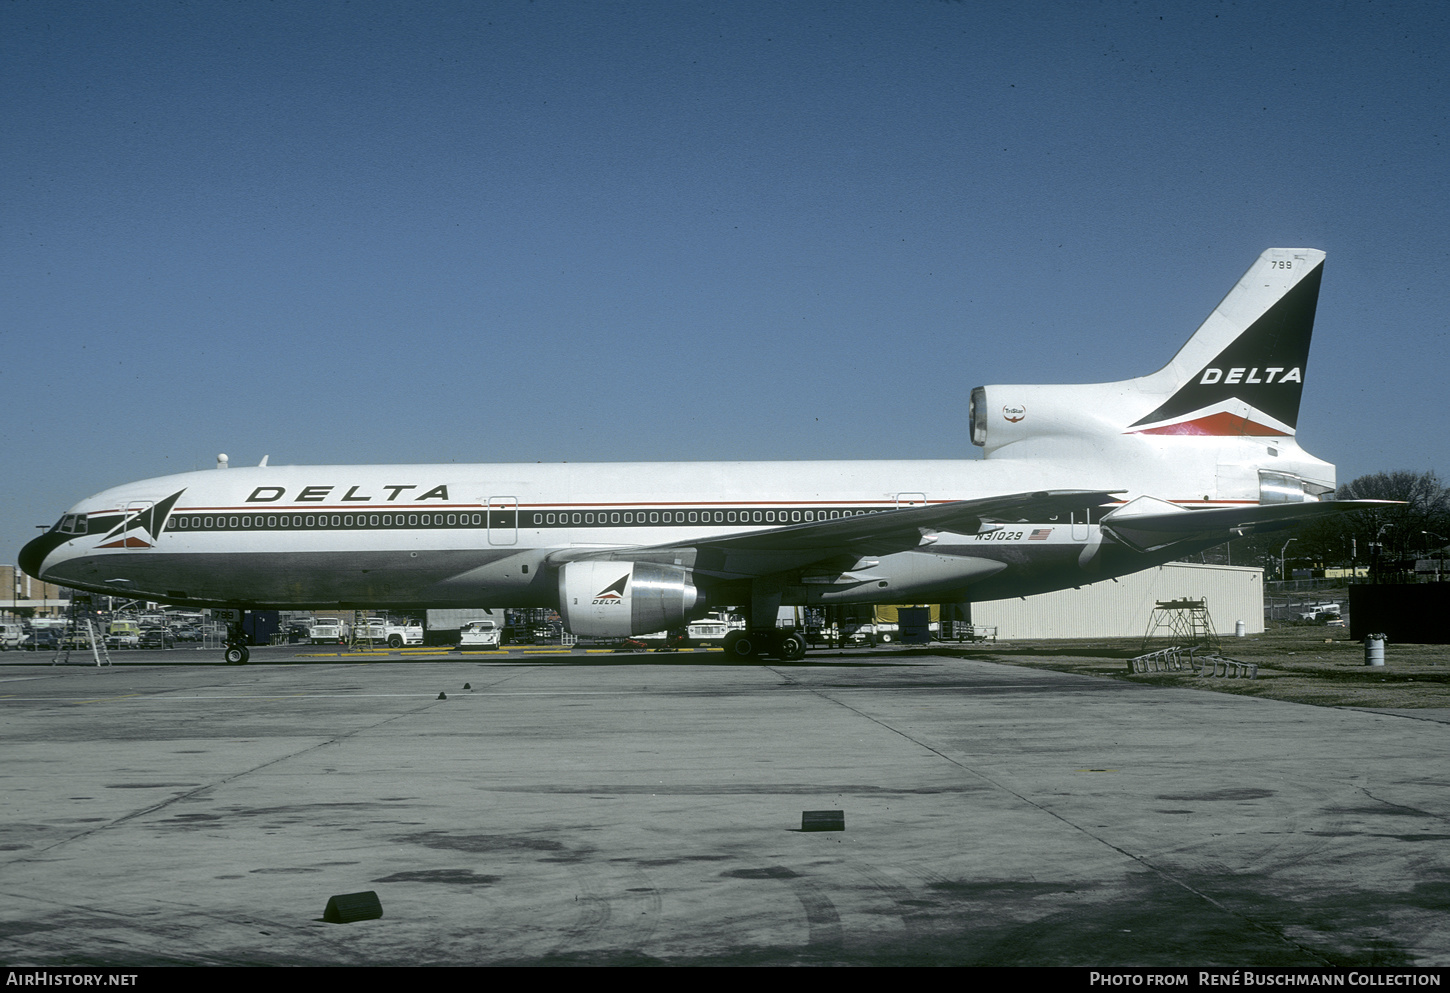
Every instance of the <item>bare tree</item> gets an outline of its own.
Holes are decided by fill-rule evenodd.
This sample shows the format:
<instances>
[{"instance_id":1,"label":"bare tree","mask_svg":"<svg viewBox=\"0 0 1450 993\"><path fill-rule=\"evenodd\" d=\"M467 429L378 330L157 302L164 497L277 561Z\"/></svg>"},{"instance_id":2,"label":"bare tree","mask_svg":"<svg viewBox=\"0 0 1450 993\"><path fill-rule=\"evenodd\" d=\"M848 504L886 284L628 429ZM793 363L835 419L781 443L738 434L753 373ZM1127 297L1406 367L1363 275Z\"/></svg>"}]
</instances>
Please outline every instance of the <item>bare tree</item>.
<instances>
[{"instance_id":1,"label":"bare tree","mask_svg":"<svg viewBox=\"0 0 1450 993\"><path fill-rule=\"evenodd\" d=\"M1434 471L1419 473L1397 471L1360 477L1341 487L1337 494L1340 499L1375 499L1403 501L1402 505L1347 515L1344 525L1359 543L1379 542L1383 547L1383 555L1392 560L1407 559L1450 543L1444 536L1450 533L1450 493Z\"/></svg>"}]
</instances>

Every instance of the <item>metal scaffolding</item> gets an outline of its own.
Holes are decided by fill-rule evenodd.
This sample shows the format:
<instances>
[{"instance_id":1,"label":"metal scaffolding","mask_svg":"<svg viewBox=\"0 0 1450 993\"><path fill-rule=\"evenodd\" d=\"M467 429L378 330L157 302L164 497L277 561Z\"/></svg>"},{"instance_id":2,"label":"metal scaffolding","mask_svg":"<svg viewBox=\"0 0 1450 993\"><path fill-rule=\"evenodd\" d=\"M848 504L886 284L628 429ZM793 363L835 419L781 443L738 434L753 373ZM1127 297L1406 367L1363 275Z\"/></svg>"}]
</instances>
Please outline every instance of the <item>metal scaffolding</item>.
<instances>
[{"instance_id":1,"label":"metal scaffolding","mask_svg":"<svg viewBox=\"0 0 1450 993\"><path fill-rule=\"evenodd\" d=\"M1200 646L1217 651L1220 647L1219 640L1214 630L1205 599L1185 599L1157 601L1150 617L1143 641L1142 651L1147 651L1153 640L1160 636L1177 645Z\"/></svg>"}]
</instances>

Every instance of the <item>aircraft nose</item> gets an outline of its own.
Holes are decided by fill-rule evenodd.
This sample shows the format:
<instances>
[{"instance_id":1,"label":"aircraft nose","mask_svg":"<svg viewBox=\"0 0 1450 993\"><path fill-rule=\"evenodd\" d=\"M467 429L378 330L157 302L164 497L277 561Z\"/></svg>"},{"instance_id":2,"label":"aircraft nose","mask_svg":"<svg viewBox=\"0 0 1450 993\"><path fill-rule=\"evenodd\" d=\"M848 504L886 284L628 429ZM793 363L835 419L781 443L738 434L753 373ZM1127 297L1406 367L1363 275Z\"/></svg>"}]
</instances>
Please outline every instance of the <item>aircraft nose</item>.
<instances>
[{"instance_id":1,"label":"aircraft nose","mask_svg":"<svg viewBox=\"0 0 1450 993\"><path fill-rule=\"evenodd\" d=\"M36 538L25 544L21 550L17 559L20 569L27 574L37 579L42 578L41 571L44 560L49 553L59 543L53 540L53 533L48 533Z\"/></svg>"}]
</instances>

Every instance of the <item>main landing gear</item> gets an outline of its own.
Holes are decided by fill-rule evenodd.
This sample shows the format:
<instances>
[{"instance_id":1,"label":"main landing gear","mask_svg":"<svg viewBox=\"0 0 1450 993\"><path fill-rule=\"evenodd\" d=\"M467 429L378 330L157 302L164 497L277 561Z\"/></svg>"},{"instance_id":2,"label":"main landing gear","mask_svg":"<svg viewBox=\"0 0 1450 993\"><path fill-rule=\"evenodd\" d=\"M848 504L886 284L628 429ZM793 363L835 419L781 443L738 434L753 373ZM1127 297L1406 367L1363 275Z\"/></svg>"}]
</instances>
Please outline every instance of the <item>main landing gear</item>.
<instances>
[{"instance_id":1,"label":"main landing gear","mask_svg":"<svg viewBox=\"0 0 1450 993\"><path fill-rule=\"evenodd\" d=\"M804 657L807 647L804 636L797 631L736 631L727 636L724 642L725 654L732 659L741 661L755 657L773 656L784 661L796 661Z\"/></svg>"},{"instance_id":2,"label":"main landing gear","mask_svg":"<svg viewBox=\"0 0 1450 993\"><path fill-rule=\"evenodd\" d=\"M760 656L771 655L783 661L796 661L804 657L808 645L801 630L782 630L774 626L780 614L782 595L782 582L778 576L753 580L750 589L750 601L746 616L747 623L745 631L736 631L725 637L724 648L727 657L739 660ZM757 619L770 626L758 628L752 623Z\"/></svg>"}]
</instances>

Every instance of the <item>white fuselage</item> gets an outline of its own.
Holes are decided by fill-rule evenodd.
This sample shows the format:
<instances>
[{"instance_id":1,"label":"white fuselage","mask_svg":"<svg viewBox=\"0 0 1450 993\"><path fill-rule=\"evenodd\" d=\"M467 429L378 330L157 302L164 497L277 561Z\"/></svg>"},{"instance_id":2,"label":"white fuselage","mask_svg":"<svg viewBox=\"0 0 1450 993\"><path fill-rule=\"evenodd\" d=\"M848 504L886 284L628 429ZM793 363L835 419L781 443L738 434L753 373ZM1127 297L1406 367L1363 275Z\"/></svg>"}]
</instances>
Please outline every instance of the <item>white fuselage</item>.
<instances>
[{"instance_id":1,"label":"white fuselage","mask_svg":"<svg viewBox=\"0 0 1450 993\"><path fill-rule=\"evenodd\" d=\"M1065 486L1125 490L1124 500L1138 494L1123 467L1062 460L994 460L347 466L270 466L201 471L149 480L103 491L69 512L86 520L85 534L55 543L44 556L45 578L79 588L186 603L284 607L557 606L559 593L549 557L588 550L627 550L908 507ZM929 548L893 555L864 573L860 561L834 563L786 581L785 603L890 602L947 594L959 599L990 599L1077 585L1144 567L1143 558L1109 544L1105 560L1101 530L1084 514L964 535L940 534ZM158 534L125 523L173 498ZM1199 485L1159 497L1196 505L1218 496Z\"/></svg>"}]
</instances>

